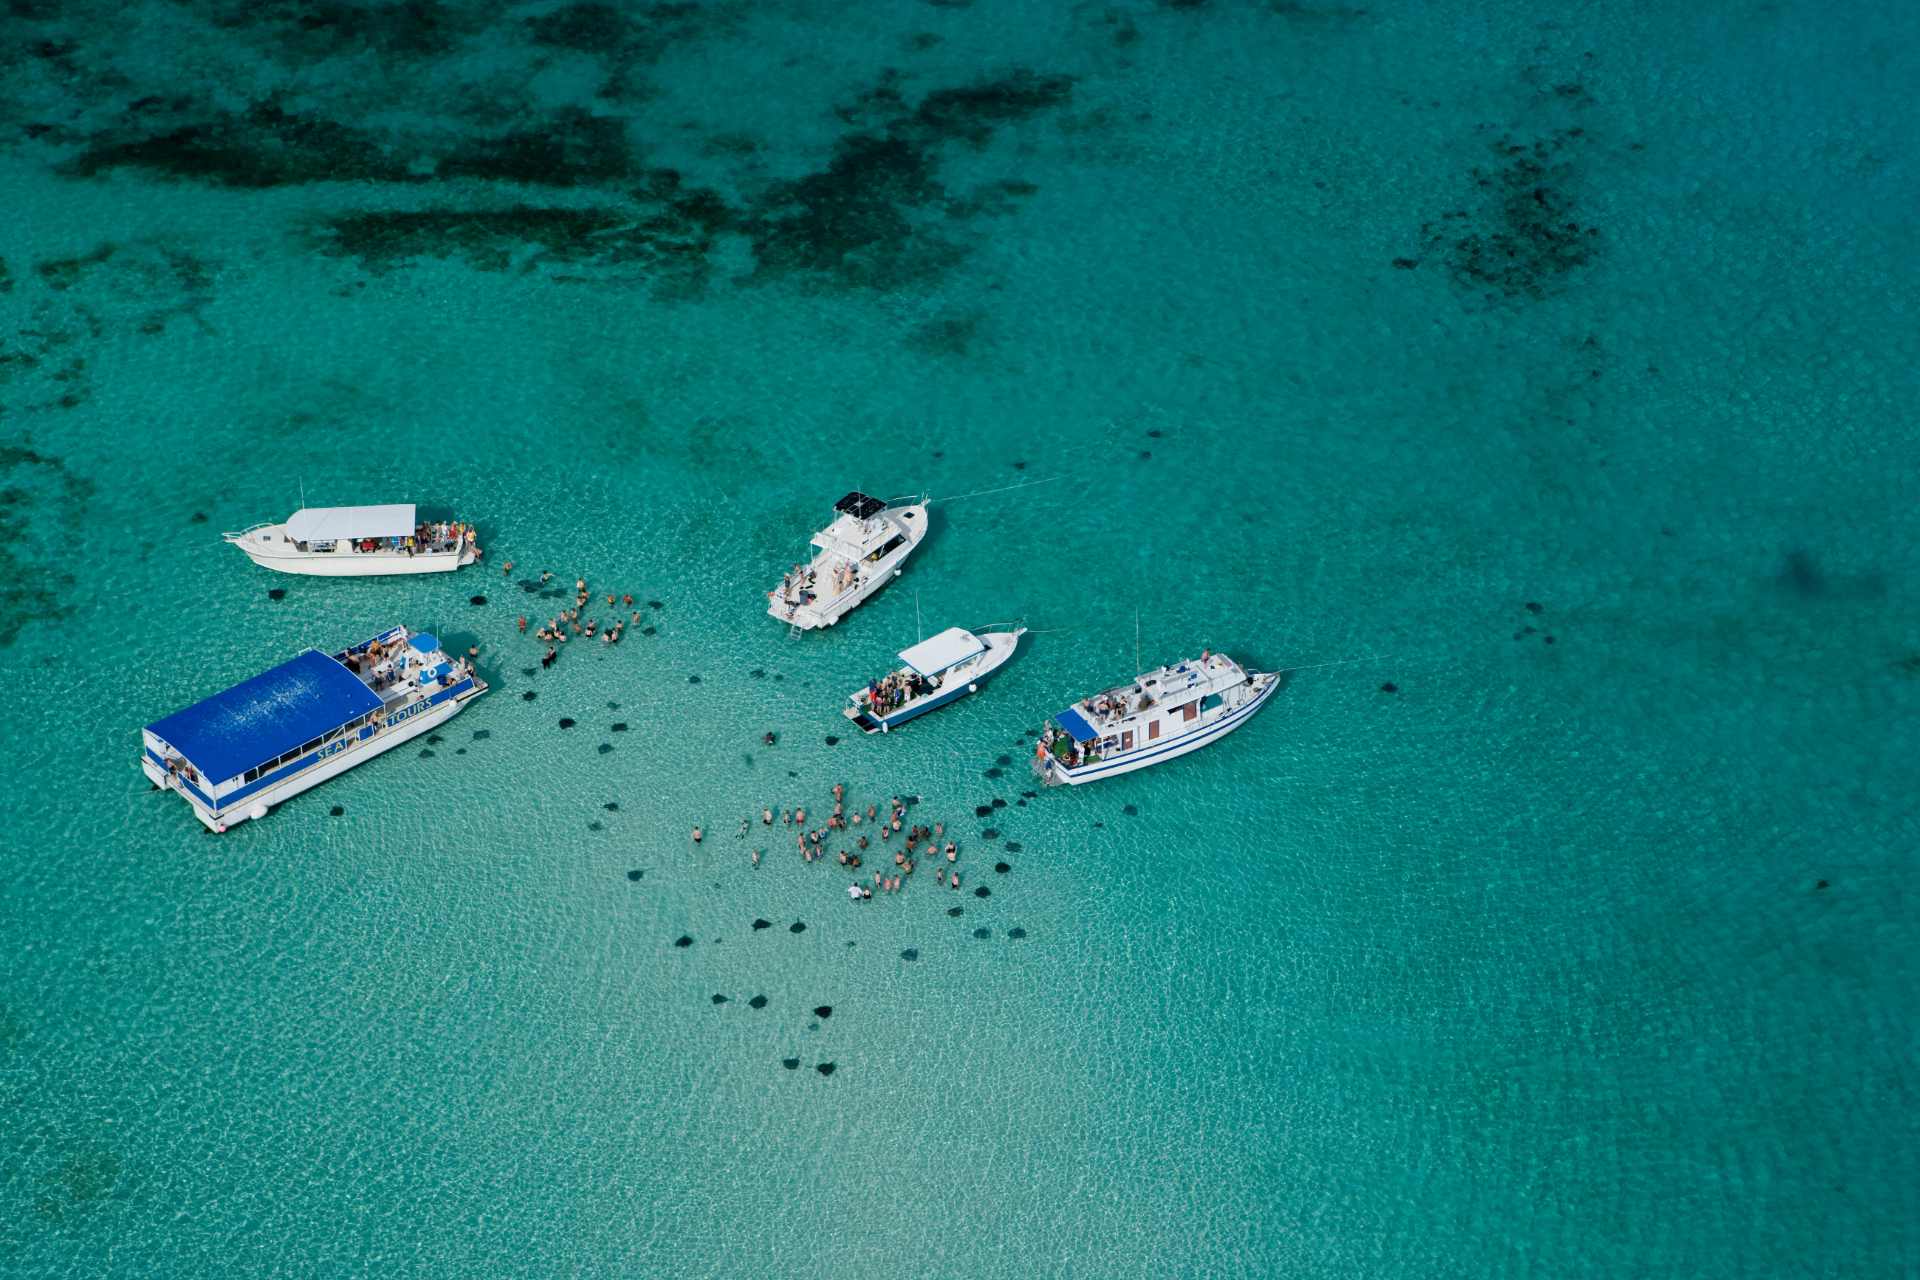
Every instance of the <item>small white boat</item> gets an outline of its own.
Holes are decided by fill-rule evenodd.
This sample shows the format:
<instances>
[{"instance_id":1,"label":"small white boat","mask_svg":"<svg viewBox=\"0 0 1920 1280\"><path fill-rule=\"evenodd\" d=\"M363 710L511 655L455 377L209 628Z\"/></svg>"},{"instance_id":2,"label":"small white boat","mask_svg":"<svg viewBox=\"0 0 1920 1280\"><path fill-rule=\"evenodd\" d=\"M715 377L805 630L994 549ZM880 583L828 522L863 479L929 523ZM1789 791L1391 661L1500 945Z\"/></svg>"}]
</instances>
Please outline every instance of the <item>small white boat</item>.
<instances>
[{"instance_id":1,"label":"small white boat","mask_svg":"<svg viewBox=\"0 0 1920 1280\"><path fill-rule=\"evenodd\" d=\"M950 628L898 654L903 666L853 694L843 713L866 733L881 733L972 693L1012 657L1026 628L1017 626L1010 630L975 633L959 627Z\"/></svg>"},{"instance_id":2,"label":"small white boat","mask_svg":"<svg viewBox=\"0 0 1920 1280\"><path fill-rule=\"evenodd\" d=\"M258 565L282 572L321 576L371 576L450 571L474 562L481 554L472 525L455 522L417 523L414 503L352 507L302 508L280 524L262 524L222 535L225 541L238 547Z\"/></svg>"},{"instance_id":3,"label":"small white boat","mask_svg":"<svg viewBox=\"0 0 1920 1280\"><path fill-rule=\"evenodd\" d=\"M142 769L155 787L177 792L209 830L222 833L241 821L264 817L271 807L443 724L488 688L464 660L450 660L434 637L398 626L331 656L314 649L144 728Z\"/></svg>"},{"instance_id":4,"label":"small white boat","mask_svg":"<svg viewBox=\"0 0 1920 1280\"><path fill-rule=\"evenodd\" d=\"M926 502L896 507L854 491L835 504L836 520L810 540L817 552L809 563L794 566L776 590L769 592L768 614L802 631L833 625L872 595L900 571L900 567L928 532Z\"/></svg>"},{"instance_id":5,"label":"small white boat","mask_svg":"<svg viewBox=\"0 0 1920 1280\"><path fill-rule=\"evenodd\" d=\"M1249 673L1227 655L1203 653L1202 657L1144 673L1133 682L1086 698L1056 716L1036 747L1033 768L1045 783L1073 785L1135 771L1192 752L1230 733L1251 718L1279 686L1279 672Z\"/></svg>"}]
</instances>

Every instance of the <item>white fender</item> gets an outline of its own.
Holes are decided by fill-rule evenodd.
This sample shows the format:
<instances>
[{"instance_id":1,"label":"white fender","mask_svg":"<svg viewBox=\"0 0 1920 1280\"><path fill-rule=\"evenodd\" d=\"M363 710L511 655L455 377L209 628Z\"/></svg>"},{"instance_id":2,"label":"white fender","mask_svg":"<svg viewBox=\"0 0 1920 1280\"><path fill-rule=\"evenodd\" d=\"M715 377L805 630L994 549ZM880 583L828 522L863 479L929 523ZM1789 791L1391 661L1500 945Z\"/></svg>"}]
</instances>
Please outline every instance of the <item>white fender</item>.
<instances>
[{"instance_id":1,"label":"white fender","mask_svg":"<svg viewBox=\"0 0 1920 1280\"><path fill-rule=\"evenodd\" d=\"M268 805L263 802L257 802L249 809L248 814L249 818L255 820L263 819L267 816L269 809Z\"/></svg>"},{"instance_id":2,"label":"white fender","mask_svg":"<svg viewBox=\"0 0 1920 1280\"><path fill-rule=\"evenodd\" d=\"M976 693L979 687L977 683L969 683L968 688L968 693Z\"/></svg>"}]
</instances>

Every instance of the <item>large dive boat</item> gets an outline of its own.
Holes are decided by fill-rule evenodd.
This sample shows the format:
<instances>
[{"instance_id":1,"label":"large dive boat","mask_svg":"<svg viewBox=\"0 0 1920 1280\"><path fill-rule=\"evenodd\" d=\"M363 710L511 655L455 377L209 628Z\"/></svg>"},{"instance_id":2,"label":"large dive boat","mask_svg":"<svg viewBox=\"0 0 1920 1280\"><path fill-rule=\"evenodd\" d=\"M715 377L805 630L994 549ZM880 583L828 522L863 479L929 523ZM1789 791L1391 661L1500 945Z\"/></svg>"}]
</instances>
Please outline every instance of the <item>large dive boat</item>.
<instances>
[{"instance_id":1,"label":"large dive boat","mask_svg":"<svg viewBox=\"0 0 1920 1280\"><path fill-rule=\"evenodd\" d=\"M1057 714L1035 748L1034 771L1047 783L1076 785L1141 769L1188 753L1221 738L1249 720L1279 686L1279 672L1250 673L1226 655L1203 652L1200 658L1144 673L1131 683L1098 693Z\"/></svg>"},{"instance_id":2,"label":"large dive boat","mask_svg":"<svg viewBox=\"0 0 1920 1280\"><path fill-rule=\"evenodd\" d=\"M834 625L898 574L901 565L924 538L927 530L927 506L925 502L895 507L856 491L848 494L835 504L836 519L810 539L817 552L809 563L793 566L777 589L769 592L768 614L802 631Z\"/></svg>"},{"instance_id":3,"label":"large dive boat","mask_svg":"<svg viewBox=\"0 0 1920 1280\"><path fill-rule=\"evenodd\" d=\"M270 808L444 723L488 688L464 660L450 660L435 637L398 626L331 656L313 649L144 728L142 768L155 787L178 792L208 829L222 833L241 821L264 817Z\"/></svg>"},{"instance_id":4,"label":"large dive boat","mask_svg":"<svg viewBox=\"0 0 1920 1280\"><path fill-rule=\"evenodd\" d=\"M866 733L882 733L976 691L1014 655L1025 628L1016 626L1010 630L975 633L955 626L898 653L903 666L854 693L843 713Z\"/></svg>"},{"instance_id":5,"label":"large dive boat","mask_svg":"<svg viewBox=\"0 0 1920 1280\"><path fill-rule=\"evenodd\" d=\"M282 572L321 576L371 576L451 571L474 562L481 554L472 525L458 522L417 522L414 503L350 507L302 508L280 524L262 524L222 535L225 541L239 547L255 564Z\"/></svg>"}]
</instances>

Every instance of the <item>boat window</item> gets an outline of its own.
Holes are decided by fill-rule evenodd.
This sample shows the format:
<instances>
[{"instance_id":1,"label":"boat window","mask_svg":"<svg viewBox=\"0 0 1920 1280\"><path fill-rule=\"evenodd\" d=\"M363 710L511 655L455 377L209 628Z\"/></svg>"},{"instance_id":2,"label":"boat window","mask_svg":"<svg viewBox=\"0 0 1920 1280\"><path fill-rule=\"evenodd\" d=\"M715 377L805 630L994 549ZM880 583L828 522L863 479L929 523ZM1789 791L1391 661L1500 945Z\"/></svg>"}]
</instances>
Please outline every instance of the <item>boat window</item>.
<instances>
[{"instance_id":1,"label":"boat window","mask_svg":"<svg viewBox=\"0 0 1920 1280\"><path fill-rule=\"evenodd\" d=\"M1122 732L1121 739L1121 751L1127 751L1133 749L1134 741L1134 732L1130 729Z\"/></svg>"},{"instance_id":2,"label":"boat window","mask_svg":"<svg viewBox=\"0 0 1920 1280\"><path fill-rule=\"evenodd\" d=\"M1221 704L1222 700L1221 696L1217 694L1208 694L1202 701L1201 710L1211 710Z\"/></svg>"},{"instance_id":3,"label":"boat window","mask_svg":"<svg viewBox=\"0 0 1920 1280\"><path fill-rule=\"evenodd\" d=\"M905 542L904 537L896 534L879 548L866 558L871 562L876 562L882 559Z\"/></svg>"},{"instance_id":4,"label":"boat window","mask_svg":"<svg viewBox=\"0 0 1920 1280\"><path fill-rule=\"evenodd\" d=\"M1149 723L1147 736L1149 741L1157 740L1160 735L1161 725L1161 721L1155 719Z\"/></svg>"},{"instance_id":5,"label":"boat window","mask_svg":"<svg viewBox=\"0 0 1920 1280\"><path fill-rule=\"evenodd\" d=\"M1193 701L1175 709L1182 717L1184 721L1190 722L1196 718L1199 710L1198 701Z\"/></svg>"},{"instance_id":6,"label":"boat window","mask_svg":"<svg viewBox=\"0 0 1920 1280\"><path fill-rule=\"evenodd\" d=\"M258 778L260 771L258 768L253 768L243 772L242 779L242 783L251 783Z\"/></svg>"},{"instance_id":7,"label":"boat window","mask_svg":"<svg viewBox=\"0 0 1920 1280\"><path fill-rule=\"evenodd\" d=\"M299 750L299 754L304 754L312 751L318 748L322 742L322 738L316 738L303 745Z\"/></svg>"}]
</instances>

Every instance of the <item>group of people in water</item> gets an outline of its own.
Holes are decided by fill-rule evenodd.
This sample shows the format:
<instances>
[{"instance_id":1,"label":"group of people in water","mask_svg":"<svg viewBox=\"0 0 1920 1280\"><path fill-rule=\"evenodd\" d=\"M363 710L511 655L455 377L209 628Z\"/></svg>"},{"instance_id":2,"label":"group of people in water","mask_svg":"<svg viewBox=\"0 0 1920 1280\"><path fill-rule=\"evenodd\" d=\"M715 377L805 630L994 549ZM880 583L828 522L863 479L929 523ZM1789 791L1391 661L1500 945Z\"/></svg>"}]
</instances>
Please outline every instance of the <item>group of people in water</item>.
<instances>
[{"instance_id":1,"label":"group of people in water","mask_svg":"<svg viewBox=\"0 0 1920 1280\"><path fill-rule=\"evenodd\" d=\"M559 647L573 637L592 639L597 636L604 645L619 643L629 622L638 622L641 616L631 593L603 595L607 607L618 606L632 611L630 619L616 619L611 625L603 625L597 618L583 617L588 608L591 596L584 578L576 579L575 607L562 611L534 630L535 637L548 645L541 661L542 667L551 667L557 659ZM518 629L524 634L529 628L529 619L522 615L517 618ZM539 581L544 585L554 576L550 571L542 571ZM503 567L503 575L511 572L514 562L508 561Z\"/></svg>"},{"instance_id":2,"label":"group of people in water","mask_svg":"<svg viewBox=\"0 0 1920 1280\"><path fill-rule=\"evenodd\" d=\"M820 823L820 812L815 810L816 825L809 827L807 807L781 808L777 821L795 829L795 846L804 863L826 862L830 854L837 865L855 873L863 870L864 859L891 851L895 872L873 869L864 882L857 877L848 887L851 900L869 900L876 890L882 893L899 893L922 861L933 863L932 878L943 887L956 890L961 886L958 843L946 837L944 821L927 825L907 822L909 806L916 798L891 797L885 807L871 803L863 809L847 802L845 784L833 784L831 808ZM766 806L759 815L761 826L769 828L776 822L774 807ZM744 839L752 827L752 817L742 818L738 838ZM762 847L751 851L751 865L757 868L766 852ZM697 826L692 829L693 843L703 842L704 828ZM876 851L871 846L875 830L883 847ZM947 867L938 866L943 856Z\"/></svg>"}]
</instances>

